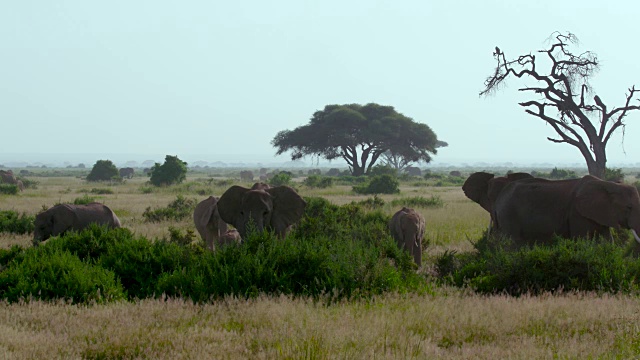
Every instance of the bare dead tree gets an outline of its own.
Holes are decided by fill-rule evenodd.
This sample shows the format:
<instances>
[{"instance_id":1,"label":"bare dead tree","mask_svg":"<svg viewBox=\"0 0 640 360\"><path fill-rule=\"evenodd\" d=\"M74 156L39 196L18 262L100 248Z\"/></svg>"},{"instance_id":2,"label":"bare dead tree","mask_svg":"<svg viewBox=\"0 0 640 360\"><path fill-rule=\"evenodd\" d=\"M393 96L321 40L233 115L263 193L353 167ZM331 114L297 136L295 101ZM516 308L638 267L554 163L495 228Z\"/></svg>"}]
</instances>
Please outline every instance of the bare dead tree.
<instances>
[{"instance_id":1,"label":"bare dead tree","mask_svg":"<svg viewBox=\"0 0 640 360\"><path fill-rule=\"evenodd\" d=\"M519 103L527 113L544 121L554 129L559 137L546 139L555 143L566 143L578 148L585 159L591 175L604 178L606 166L606 145L615 131L621 128L624 133L625 118L630 111L640 109L638 105L631 105L632 100L638 101L637 94L640 90L635 89L635 85L628 89L624 106L609 109L597 94L593 98L595 104L585 103L585 95L594 93L588 81L598 70L599 63L595 54L588 51L575 56L570 49L571 45L578 45L578 40L574 34L555 32L551 35L549 48L537 51L551 60L549 74L540 73L536 67L536 56L532 54L518 56L517 59L507 61L504 53L497 46L493 55L497 62L494 73L485 80L484 87L479 96L485 96L497 91L509 76L532 79L539 85L520 88L519 91L530 92L539 96L539 99Z\"/></svg>"}]
</instances>

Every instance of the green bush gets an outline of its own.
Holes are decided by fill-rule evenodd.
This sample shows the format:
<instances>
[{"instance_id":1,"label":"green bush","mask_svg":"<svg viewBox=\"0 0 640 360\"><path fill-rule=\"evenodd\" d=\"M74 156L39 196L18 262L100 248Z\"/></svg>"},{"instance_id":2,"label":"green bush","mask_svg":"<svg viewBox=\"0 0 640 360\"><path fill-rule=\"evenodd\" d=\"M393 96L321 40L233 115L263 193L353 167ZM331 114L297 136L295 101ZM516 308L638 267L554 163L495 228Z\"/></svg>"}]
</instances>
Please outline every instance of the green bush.
<instances>
[{"instance_id":1,"label":"green bush","mask_svg":"<svg viewBox=\"0 0 640 360\"><path fill-rule=\"evenodd\" d=\"M6 232L18 234L26 234L32 232L34 229L34 223L35 217L22 213L21 216L18 212L9 210L0 211L0 232Z\"/></svg>"},{"instance_id":2,"label":"green bush","mask_svg":"<svg viewBox=\"0 0 640 360\"><path fill-rule=\"evenodd\" d=\"M438 196L432 195L429 199L421 196L410 197L395 199L390 202L393 207L403 206L410 207L440 207L444 206L443 200Z\"/></svg>"},{"instance_id":3,"label":"green bush","mask_svg":"<svg viewBox=\"0 0 640 360\"><path fill-rule=\"evenodd\" d=\"M18 193L19 191L19 189L17 185L13 184L0 184L0 194L14 195Z\"/></svg>"},{"instance_id":4,"label":"green bush","mask_svg":"<svg viewBox=\"0 0 640 360\"><path fill-rule=\"evenodd\" d=\"M21 180L25 189L37 189L37 187L39 184L39 182L38 181L25 178L22 177L18 177L18 180Z\"/></svg>"},{"instance_id":5,"label":"green bush","mask_svg":"<svg viewBox=\"0 0 640 360\"><path fill-rule=\"evenodd\" d=\"M291 183L291 176L289 173L285 172L281 172L277 174L276 174L268 180L270 186L275 186L290 185Z\"/></svg>"},{"instance_id":6,"label":"green bush","mask_svg":"<svg viewBox=\"0 0 640 360\"><path fill-rule=\"evenodd\" d=\"M77 198L75 198L73 204L76 205L86 205L91 203L96 202L96 198L88 196L86 193L84 196Z\"/></svg>"},{"instance_id":7,"label":"green bush","mask_svg":"<svg viewBox=\"0 0 640 360\"><path fill-rule=\"evenodd\" d=\"M440 275L458 286L468 285L475 290L482 293L508 293L514 295L562 290L571 291L635 292L639 290L638 285L640 278L640 260L630 256L625 248L603 241L558 239L553 246L524 247L516 250L509 250L501 246L477 246L479 253L454 254L455 260L440 258L437 262L444 268L443 264L454 264L446 271ZM446 254L450 259L453 254Z\"/></svg>"},{"instance_id":8,"label":"green bush","mask_svg":"<svg viewBox=\"0 0 640 360\"><path fill-rule=\"evenodd\" d=\"M112 190L108 188L92 188L89 193L101 195L104 194L114 194L113 190Z\"/></svg>"},{"instance_id":9,"label":"green bush","mask_svg":"<svg viewBox=\"0 0 640 360\"><path fill-rule=\"evenodd\" d=\"M398 173L398 170L388 165L377 165L373 167L372 167L370 171L366 175L372 176L385 175L389 175L393 177L397 177Z\"/></svg>"},{"instance_id":10,"label":"green bush","mask_svg":"<svg viewBox=\"0 0 640 360\"><path fill-rule=\"evenodd\" d=\"M176 199L170 203L166 208L158 208L153 210L149 207L147 207L143 214L143 218L148 222L158 222L170 220L180 221L192 215L197 203L197 199L192 199L186 198L179 194Z\"/></svg>"},{"instance_id":11,"label":"green bush","mask_svg":"<svg viewBox=\"0 0 640 360\"><path fill-rule=\"evenodd\" d=\"M43 247L38 247L27 250L10 261L7 268L0 273L0 297L11 302L16 302L22 299L29 301L31 298L44 300L65 299L73 303L106 302L126 298L121 284L117 281L114 273L101 267L84 262L74 255L67 251L51 251Z\"/></svg>"},{"instance_id":12,"label":"green bush","mask_svg":"<svg viewBox=\"0 0 640 360\"><path fill-rule=\"evenodd\" d=\"M605 176L604 180L609 181L618 182L622 182L624 179L624 175L621 168L615 169L606 168L605 171Z\"/></svg>"},{"instance_id":13,"label":"green bush","mask_svg":"<svg viewBox=\"0 0 640 360\"><path fill-rule=\"evenodd\" d=\"M114 164L109 160L98 160L94 165L91 171L86 178L87 181L107 181L120 179L119 175L118 170Z\"/></svg>"},{"instance_id":14,"label":"green bush","mask_svg":"<svg viewBox=\"0 0 640 360\"><path fill-rule=\"evenodd\" d=\"M400 192L399 187L399 182L397 178L391 175L386 174L382 175L378 175L371 178L368 182L354 186L353 187L353 191L359 194L394 194Z\"/></svg>"},{"instance_id":15,"label":"green bush","mask_svg":"<svg viewBox=\"0 0 640 360\"><path fill-rule=\"evenodd\" d=\"M379 208L384 207L385 203L384 199L381 198L376 195L374 195L374 197L367 198L367 199L356 202L352 202L352 204L359 205L369 208L373 209L375 208Z\"/></svg>"},{"instance_id":16,"label":"green bush","mask_svg":"<svg viewBox=\"0 0 640 360\"><path fill-rule=\"evenodd\" d=\"M164 164L155 163L155 164L150 171L150 183L156 186L164 186L181 183L186 179L187 167L187 163L181 160L176 156L166 155Z\"/></svg>"},{"instance_id":17,"label":"green bush","mask_svg":"<svg viewBox=\"0 0 640 360\"><path fill-rule=\"evenodd\" d=\"M317 175L309 175L303 182L303 184L311 188L328 188L333 186L333 182L334 178L332 177L323 176Z\"/></svg>"}]
</instances>

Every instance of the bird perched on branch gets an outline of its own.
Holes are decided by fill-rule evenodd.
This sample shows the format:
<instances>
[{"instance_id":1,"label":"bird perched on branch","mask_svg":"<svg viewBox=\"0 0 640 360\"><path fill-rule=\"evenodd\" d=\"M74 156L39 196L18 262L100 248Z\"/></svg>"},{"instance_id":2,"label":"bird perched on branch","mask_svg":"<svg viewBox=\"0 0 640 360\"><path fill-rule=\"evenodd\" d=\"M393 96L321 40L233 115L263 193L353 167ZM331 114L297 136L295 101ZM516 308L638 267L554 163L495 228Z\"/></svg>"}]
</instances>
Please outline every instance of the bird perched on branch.
<instances>
[{"instance_id":1,"label":"bird perched on branch","mask_svg":"<svg viewBox=\"0 0 640 360\"><path fill-rule=\"evenodd\" d=\"M594 99L595 103L602 108L606 107L605 106L597 94L596 96L595 94Z\"/></svg>"},{"instance_id":2,"label":"bird perched on branch","mask_svg":"<svg viewBox=\"0 0 640 360\"><path fill-rule=\"evenodd\" d=\"M493 55L500 55L501 53L501 52L498 46L495 47L495 53L494 51Z\"/></svg>"}]
</instances>

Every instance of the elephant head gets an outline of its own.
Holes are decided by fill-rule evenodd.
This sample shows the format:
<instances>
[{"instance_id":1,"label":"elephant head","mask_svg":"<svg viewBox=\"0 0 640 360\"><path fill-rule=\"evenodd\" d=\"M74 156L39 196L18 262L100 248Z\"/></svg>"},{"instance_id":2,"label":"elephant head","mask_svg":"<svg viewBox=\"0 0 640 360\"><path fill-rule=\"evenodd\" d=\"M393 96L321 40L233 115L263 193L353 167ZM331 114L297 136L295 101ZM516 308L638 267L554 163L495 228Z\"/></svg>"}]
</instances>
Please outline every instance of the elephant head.
<instances>
[{"instance_id":1,"label":"elephant head","mask_svg":"<svg viewBox=\"0 0 640 360\"><path fill-rule=\"evenodd\" d=\"M504 177L496 177L492 174L484 172L477 172L470 175L463 185L462 188L467 197L478 204L487 211L491 213L496 200L501 191L508 183L519 180L533 178L533 176L527 173L511 173Z\"/></svg>"},{"instance_id":2,"label":"elephant head","mask_svg":"<svg viewBox=\"0 0 640 360\"><path fill-rule=\"evenodd\" d=\"M231 186L220 198L217 205L220 216L224 221L234 226L238 231L241 237L245 239L249 224L253 223L256 231L273 230L281 238L285 237L291 225L299 221L303 214L306 203L290 186L281 186L258 189L249 189L239 186Z\"/></svg>"},{"instance_id":3,"label":"elephant head","mask_svg":"<svg viewBox=\"0 0 640 360\"><path fill-rule=\"evenodd\" d=\"M592 221L606 228L620 228L631 229L636 239L640 244L640 198L637 190L634 186L604 181L598 179L594 177L589 176L582 179L583 181L575 193L574 209L576 213L572 218L572 235L577 236L591 236L596 234L589 233L593 231L590 227L581 228L584 221L580 221L575 217L583 217Z\"/></svg>"}]
</instances>

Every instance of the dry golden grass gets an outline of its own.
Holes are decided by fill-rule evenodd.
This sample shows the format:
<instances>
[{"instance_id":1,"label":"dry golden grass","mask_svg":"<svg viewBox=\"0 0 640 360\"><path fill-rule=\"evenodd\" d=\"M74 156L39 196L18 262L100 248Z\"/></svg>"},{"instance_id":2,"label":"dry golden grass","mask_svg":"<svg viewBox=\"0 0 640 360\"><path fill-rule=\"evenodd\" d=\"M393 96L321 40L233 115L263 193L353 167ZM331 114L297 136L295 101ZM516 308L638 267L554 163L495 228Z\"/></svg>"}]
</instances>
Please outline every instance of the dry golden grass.
<instances>
[{"instance_id":1,"label":"dry golden grass","mask_svg":"<svg viewBox=\"0 0 640 360\"><path fill-rule=\"evenodd\" d=\"M390 294L367 301L353 301L324 307L305 299L261 297L255 300L230 299L206 305L194 305L188 301L169 299L87 306L38 302L15 304L0 303L0 358L23 359L56 358L124 359L139 358L165 359L182 358L305 358L312 359L343 358L362 359L379 358L508 359L557 358L634 358L640 353L640 303L636 297L587 294L573 294L531 297L481 296L450 288L438 288L435 295ZM401 196L439 196L446 204L440 208L418 208L427 221L427 255L446 249L470 250L470 240L478 238L488 224L488 215L477 205L465 198L459 187L438 188L403 185ZM147 207L166 206L178 193L201 200L210 195L221 195L226 188L198 182L189 190L155 189L149 195L142 192L146 178L134 178L125 184L110 187L115 194L93 196L116 211L125 227L148 237L166 237L168 226L194 229L191 219L176 223L147 224L141 215ZM38 178L40 188L12 196L0 196L0 209L36 214L42 206L83 197L82 190L108 187L70 178ZM368 198L351 194L348 185L313 191L299 185L303 196L323 196L338 205ZM6 248L13 244L30 245L31 235L0 234L0 246ZM389 214L397 211L388 204L382 210ZM383 197L387 203L399 195Z\"/></svg>"}]
</instances>

